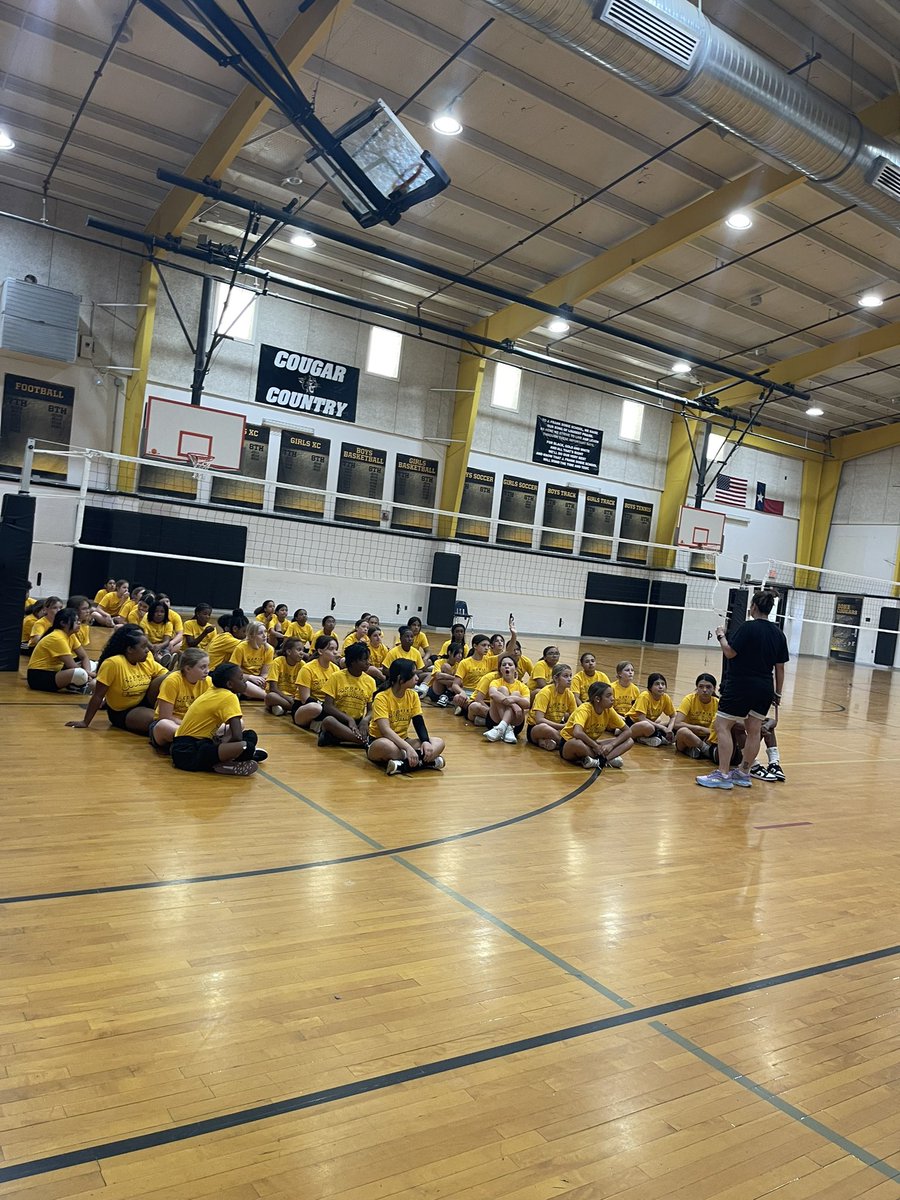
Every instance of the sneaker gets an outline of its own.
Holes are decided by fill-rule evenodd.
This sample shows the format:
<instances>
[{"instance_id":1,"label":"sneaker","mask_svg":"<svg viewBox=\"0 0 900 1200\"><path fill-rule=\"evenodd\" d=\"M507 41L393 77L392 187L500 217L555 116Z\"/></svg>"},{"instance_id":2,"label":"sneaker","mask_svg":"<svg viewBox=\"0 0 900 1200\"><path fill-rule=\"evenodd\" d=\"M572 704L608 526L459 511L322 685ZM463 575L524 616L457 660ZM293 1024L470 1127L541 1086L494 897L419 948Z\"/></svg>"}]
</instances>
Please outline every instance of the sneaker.
<instances>
[{"instance_id":1,"label":"sneaker","mask_svg":"<svg viewBox=\"0 0 900 1200\"><path fill-rule=\"evenodd\" d=\"M730 777L733 784L738 787L747 788L752 787L752 783L751 772L745 772L738 768L734 768L730 773Z\"/></svg>"},{"instance_id":2,"label":"sneaker","mask_svg":"<svg viewBox=\"0 0 900 1200\"><path fill-rule=\"evenodd\" d=\"M258 762L266 761L269 756L267 752L258 749L253 752L253 761Z\"/></svg>"},{"instance_id":3,"label":"sneaker","mask_svg":"<svg viewBox=\"0 0 900 1200\"><path fill-rule=\"evenodd\" d=\"M317 747L323 747L328 746L331 742L328 732L321 728L317 736Z\"/></svg>"},{"instance_id":4,"label":"sneaker","mask_svg":"<svg viewBox=\"0 0 900 1200\"><path fill-rule=\"evenodd\" d=\"M730 790L734 787L731 777L722 773L719 769L707 775L695 777L698 784L703 787L708 788Z\"/></svg>"},{"instance_id":5,"label":"sneaker","mask_svg":"<svg viewBox=\"0 0 900 1200\"><path fill-rule=\"evenodd\" d=\"M644 745L655 748L663 744L662 743L663 739L656 736L651 736L653 737L637 739Z\"/></svg>"},{"instance_id":6,"label":"sneaker","mask_svg":"<svg viewBox=\"0 0 900 1200\"><path fill-rule=\"evenodd\" d=\"M786 777L780 763L776 762L769 764L767 769L765 778L769 781L782 782L786 782Z\"/></svg>"},{"instance_id":7,"label":"sneaker","mask_svg":"<svg viewBox=\"0 0 900 1200\"><path fill-rule=\"evenodd\" d=\"M425 697L427 694L428 688L427 684L422 683L416 686L414 690L421 697Z\"/></svg>"},{"instance_id":8,"label":"sneaker","mask_svg":"<svg viewBox=\"0 0 900 1200\"><path fill-rule=\"evenodd\" d=\"M259 769L258 762L251 760L231 763L220 763L213 767L213 772L225 775L240 776L245 777L255 774Z\"/></svg>"},{"instance_id":9,"label":"sneaker","mask_svg":"<svg viewBox=\"0 0 900 1200\"><path fill-rule=\"evenodd\" d=\"M453 708L453 715L458 716L462 714L464 710L461 706L458 705Z\"/></svg>"},{"instance_id":10,"label":"sneaker","mask_svg":"<svg viewBox=\"0 0 900 1200\"><path fill-rule=\"evenodd\" d=\"M623 761L622 758L618 756L607 760L607 765L616 769L622 769L623 765Z\"/></svg>"},{"instance_id":11,"label":"sneaker","mask_svg":"<svg viewBox=\"0 0 900 1200\"><path fill-rule=\"evenodd\" d=\"M587 756L581 760L581 764L585 769L589 770L600 769L600 764L599 759Z\"/></svg>"},{"instance_id":12,"label":"sneaker","mask_svg":"<svg viewBox=\"0 0 900 1200\"><path fill-rule=\"evenodd\" d=\"M498 725L484 732L483 738L491 742L496 742L500 740L503 735L503 732Z\"/></svg>"},{"instance_id":13,"label":"sneaker","mask_svg":"<svg viewBox=\"0 0 900 1200\"><path fill-rule=\"evenodd\" d=\"M436 706L438 707L445 708L449 706L449 698L446 694L442 694L436 701Z\"/></svg>"},{"instance_id":14,"label":"sneaker","mask_svg":"<svg viewBox=\"0 0 900 1200\"><path fill-rule=\"evenodd\" d=\"M486 725L486 718L482 716L478 716L473 719L472 723L476 726L483 727Z\"/></svg>"},{"instance_id":15,"label":"sneaker","mask_svg":"<svg viewBox=\"0 0 900 1200\"><path fill-rule=\"evenodd\" d=\"M767 780L769 777L769 773L768 768L764 766L759 762L755 762L752 766L749 773L752 778L763 780Z\"/></svg>"},{"instance_id":16,"label":"sneaker","mask_svg":"<svg viewBox=\"0 0 900 1200\"><path fill-rule=\"evenodd\" d=\"M284 707L280 705L274 705L269 710L272 715L278 717L284 716L286 711Z\"/></svg>"},{"instance_id":17,"label":"sneaker","mask_svg":"<svg viewBox=\"0 0 900 1200\"><path fill-rule=\"evenodd\" d=\"M690 747L685 753L688 758L697 760L701 758L701 751L699 747Z\"/></svg>"},{"instance_id":18,"label":"sneaker","mask_svg":"<svg viewBox=\"0 0 900 1200\"><path fill-rule=\"evenodd\" d=\"M510 744L517 744L517 736L513 728L510 726L505 730L503 737L503 742Z\"/></svg>"},{"instance_id":19,"label":"sneaker","mask_svg":"<svg viewBox=\"0 0 900 1200\"><path fill-rule=\"evenodd\" d=\"M445 761L443 757L439 755L434 758L431 762L426 762L422 764L425 768L439 771L443 771L445 765Z\"/></svg>"},{"instance_id":20,"label":"sneaker","mask_svg":"<svg viewBox=\"0 0 900 1200\"><path fill-rule=\"evenodd\" d=\"M406 769L408 769L408 762L401 760L389 760L386 764L385 770L387 775L391 776L402 772Z\"/></svg>"},{"instance_id":21,"label":"sneaker","mask_svg":"<svg viewBox=\"0 0 900 1200\"><path fill-rule=\"evenodd\" d=\"M173 655L167 652L160 655L158 660L161 666L168 668L171 666L173 659Z\"/></svg>"}]
</instances>

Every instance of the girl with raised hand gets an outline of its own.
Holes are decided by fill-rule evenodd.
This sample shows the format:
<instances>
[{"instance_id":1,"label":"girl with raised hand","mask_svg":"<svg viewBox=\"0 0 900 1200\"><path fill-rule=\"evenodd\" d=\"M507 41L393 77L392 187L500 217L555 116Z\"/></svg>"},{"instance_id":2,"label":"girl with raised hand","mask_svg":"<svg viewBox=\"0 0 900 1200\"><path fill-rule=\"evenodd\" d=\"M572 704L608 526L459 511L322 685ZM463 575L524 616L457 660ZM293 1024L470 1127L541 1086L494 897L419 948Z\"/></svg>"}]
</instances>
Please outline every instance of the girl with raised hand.
<instances>
[{"instance_id":1,"label":"girl with raised hand","mask_svg":"<svg viewBox=\"0 0 900 1200\"><path fill-rule=\"evenodd\" d=\"M266 752L259 749L256 731L244 729L238 693L243 689L243 673L237 665L227 662L219 665L211 675L212 686L192 702L179 726L171 746L172 765L177 769L194 772L211 770L222 775L248 776L258 771L258 763L268 757Z\"/></svg>"},{"instance_id":2,"label":"girl with raised hand","mask_svg":"<svg viewBox=\"0 0 900 1200\"><path fill-rule=\"evenodd\" d=\"M493 742L502 740L510 744L516 744L518 735L524 727L527 713L530 707L530 692L528 686L518 679L516 657L512 654L502 654L499 659L497 676L488 684L488 696L489 710L486 716L487 728L483 736L487 740Z\"/></svg>"},{"instance_id":3,"label":"girl with raised hand","mask_svg":"<svg viewBox=\"0 0 900 1200\"><path fill-rule=\"evenodd\" d=\"M630 728L633 739L651 747L656 747L674 742L675 736L672 728L675 717L675 711L673 703L667 692L667 681L665 676L657 671L649 675L647 689L641 692L624 720Z\"/></svg>"},{"instance_id":4,"label":"girl with raised hand","mask_svg":"<svg viewBox=\"0 0 900 1200\"><path fill-rule=\"evenodd\" d=\"M242 693L247 699L265 700L265 684L274 656L273 647L269 644L265 625L258 621L250 621L247 626L245 636L230 653L229 660L241 668L245 685Z\"/></svg>"},{"instance_id":5,"label":"girl with raised hand","mask_svg":"<svg viewBox=\"0 0 900 1200\"><path fill-rule=\"evenodd\" d=\"M168 750L190 705L212 686L209 676L209 661L207 653L199 648L189 648L182 653L179 670L168 673L159 689L155 711L155 718L147 732L150 743L155 749Z\"/></svg>"},{"instance_id":6,"label":"girl with raised hand","mask_svg":"<svg viewBox=\"0 0 900 1200\"><path fill-rule=\"evenodd\" d=\"M296 697L292 707L292 717L294 724L301 728L307 728L321 718L324 689L329 677L337 673L338 642L332 635L322 634L316 638L314 645L315 659L304 664L297 676Z\"/></svg>"},{"instance_id":7,"label":"girl with raised hand","mask_svg":"<svg viewBox=\"0 0 900 1200\"><path fill-rule=\"evenodd\" d=\"M100 656L95 687L82 720L66 723L71 728L88 728L104 701L109 721L115 728L145 736L155 716L154 709L160 685L167 672L152 656L145 631L138 626L129 624L118 627L110 637Z\"/></svg>"},{"instance_id":8,"label":"girl with raised hand","mask_svg":"<svg viewBox=\"0 0 900 1200\"><path fill-rule=\"evenodd\" d=\"M673 728L676 750L692 759L710 758L712 746L710 737L718 708L718 701L716 697L716 680L713 675L705 672L696 677L695 690L684 697L676 711Z\"/></svg>"},{"instance_id":9,"label":"girl with raised hand","mask_svg":"<svg viewBox=\"0 0 900 1200\"><path fill-rule=\"evenodd\" d=\"M577 701L572 690L572 668L568 664L557 663L553 669L550 683L532 695L526 726L526 740L531 744L548 751L557 750L561 743L561 732L571 715L577 707Z\"/></svg>"},{"instance_id":10,"label":"girl with raised hand","mask_svg":"<svg viewBox=\"0 0 900 1200\"><path fill-rule=\"evenodd\" d=\"M578 762L586 769L602 769L606 766L622 768L621 758L634 744L631 733L620 714L615 710L612 685L597 682L591 685L586 703L579 706L568 720L561 734L560 754L565 761ZM603 737L610 732L612 737Z\"/></svg>"},{"instance_id":11,"label":"girl with raised hand","mask_svg":"<svg viewBox=\"0 0 900 1200\"><path fill-rule=\"evenodd\" d=\"M89 674L83 667L79 666L72 649L71 640L81 626L76 608L63 608L56 613L52 628L41 637L30 658L26 678L29 689L48 692L70 691L83 692L88 690Z\"/></svg>"},{"instance_id":12,"label":"girl with raised hand","mask_svg":"<svg viewBox=\"0 0 900 1200\"><path fill-rule=\"evenodd\" d=\"M384 765L388 775L409 773L423 768L444 770L444 741L438 737L430 737L422 715L421 700L415 689L415 666L409 659L398 658L389 667L387 685L375 694L369 726L369 740L367 756L371 762ZM416 738L407 737L410 724L415 728Z\"/></svg>"}]
</instances>

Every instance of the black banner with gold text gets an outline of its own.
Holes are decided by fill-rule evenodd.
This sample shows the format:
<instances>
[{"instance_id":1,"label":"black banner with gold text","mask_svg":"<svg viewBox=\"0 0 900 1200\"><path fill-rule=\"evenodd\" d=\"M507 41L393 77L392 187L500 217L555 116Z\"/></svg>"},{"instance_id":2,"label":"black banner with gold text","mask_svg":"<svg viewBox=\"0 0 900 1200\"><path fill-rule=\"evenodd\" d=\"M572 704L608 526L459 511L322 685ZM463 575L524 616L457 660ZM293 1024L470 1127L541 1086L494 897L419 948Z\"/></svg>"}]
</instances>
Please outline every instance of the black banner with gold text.
<instances>
[{"instance_id":1,"label":"black banner with gold text","mask_svg":"<svg viewBox=\"0 0 900 1200\"><path fill-rule=\"evenodd\" d=\"M460 517L457 523L457 536L472 540L486 542L490 540L490 519L492 514L495 477L494 472L471 468L466 470L460 509Z\"/></svg>"},{"instance_id":2,"label":"black banner with gold text","mask_svg":"<svg viewBox=\"0 0 900 1200\"><path fill-rule=\"evenodd\" d=\"M314 490L308 491L295 491L285 487L276 488L274 510L319 519L324 518L325 502L331 444L329 440L306 434L294 434L286 430L282 432L277 475L277 482Z\"/></svg>"},{"instance_id":3,"label":"black banner with gold text","mask_svg":"<svg viewBox=\"0 0 900 1200\"><path fill-rule=\"evenodd\" d=\"M533 480L504 475L501 491L497 540L498 544L531 547L535 512L539 484ZM503 524L503 521L517 524Z\"/></svg>"},{"instance_id":4,"label":"black banner with gold text","mask_svg":"<svg viewBox=\"0 0 900 1200\"><path fill-rule=\"evenodd\" d=\"M543 513L543 527L541 538L541 549L568 553L572 553L574 546L574 532L576 528L578 492L574 489L549 484L545 487Z\"/></svg>"},{"instance_id":5,"label":"black banner with gold text","mask_svg":"<svg viewBox=\"0 0 900 1200\"><path fill-rule=\"evenodd\" d=\"M626 498L623 502L623 513L620 531L617 557L619 561L643 565L647 562L647 548L639 543L649 542L654 505Z\"/></svg>"},{"instance_id":6,"label":"black banner with gold text","mask_svg":"<svg viewBox=\"0 0 900 1200\"><path fill-rule=\"evenodd\" d=\"M410 455L396 454L393 497L395 506L404 505L393 509L391 524L392 529L429 533L433 533L433 511L435 503L439 461Z\"/></svg>"},{"instance_id":7,"label":"black banner with gold text","mask_svg":"<svg viewBox=\"0 0 900 1200\"><path fill-rule=\"evenodd\" d=\"M583 521L583 534L581 542L580 553L585 556L608 560L612 558L613 538L615 531L617 504L617 497L587 492L585 499L585 509Z\"/></svg>"},{"instance_id":8,"label":"black banner with gold text","mask_svg":"<svg viewBox=\"0 0 900 1200\"><path fill-rule=\"evenodd\" d=\"M252 484L234 478L229 474L214 471L209 499L214 503L224 503L261 510L264 502L264 484ZM246 423L238 475L265 481L270 433L267 427Z\"/></svg>"},{"instance_id":9,"label":"black banner with gold text","mask_svg":"<svg viewBox=\"0 0 900 1200\"><path fill-rule=\"evenodd\" d=\"M834 622L830 642L830 657L836 660L855 663L859 636L859 627L862 619L863 597L852 595L840 595L836 597Z\"/></svg>"},{"instance_id":10,"label":"black banner with gold text","mask_svg":"<svg viewBox=\"0 0 900 1200\"><path fill-rule=\"evenodd\" d=\"M386 451L353 443L343 443L341 447L337 491L342 494L335 501L335 520L375 527L380 526L386 462Z\"/></svg>"},{"instance_id":11,"label":"black banner with gold text","mask_svg":"<svg viewBox=\"0 0 900 1200\"><path fill-rule=\"evenodd\" d=\"M69 450L71 443L71 432L75 393L74 387L52 383L39 379L6 373L0 415L0 468L21 471L27 441L31 438L56 445L58 450ZM39 478L65 479L67 472L67 460L42 454L37 450L33 460L33 475Z\"/></svg>"}]
</instances>

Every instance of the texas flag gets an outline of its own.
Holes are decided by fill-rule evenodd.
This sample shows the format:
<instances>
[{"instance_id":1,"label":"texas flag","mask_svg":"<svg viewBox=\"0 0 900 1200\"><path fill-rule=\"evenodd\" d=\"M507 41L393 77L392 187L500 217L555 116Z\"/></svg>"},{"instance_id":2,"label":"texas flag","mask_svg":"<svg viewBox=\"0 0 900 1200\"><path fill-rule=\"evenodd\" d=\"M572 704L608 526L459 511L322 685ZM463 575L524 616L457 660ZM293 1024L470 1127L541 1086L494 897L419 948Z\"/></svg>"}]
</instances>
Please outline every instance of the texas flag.
<instances>
[{"instance_id":1,"label":"texas flag","mask_svg":"<svg viewBox=\"0 0 900 1200\"><path fill-rule=\"evenodd\" d=\"M756 486L756 491L755 510L774 515L783 515L784 511L784 502L766 498L766 483L758 482Z\"/></svg>"}]
</instances>

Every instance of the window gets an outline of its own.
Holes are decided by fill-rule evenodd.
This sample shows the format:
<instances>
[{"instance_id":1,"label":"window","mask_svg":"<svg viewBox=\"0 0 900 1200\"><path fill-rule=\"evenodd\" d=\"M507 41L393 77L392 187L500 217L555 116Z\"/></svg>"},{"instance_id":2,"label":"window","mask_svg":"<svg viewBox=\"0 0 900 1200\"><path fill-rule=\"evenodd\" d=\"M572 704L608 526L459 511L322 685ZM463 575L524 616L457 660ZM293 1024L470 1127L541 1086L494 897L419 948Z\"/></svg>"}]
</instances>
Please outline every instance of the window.
<instances>
[{"instance_id":1,"label":"window","mask_svg":"<svg viewBox=\"0 0 900 1200\"><path fill-rule=\"evenodd\" d=\"M521 373L520 369L504 363L496 363L495 368L490 403L492 407L515 411L519 410L519 393L521 378Z\"/></svg>"},{"instance_id":2,"label":"window","mask_svg":"<svg viewBox=\"0 0 900 1200\"><path fill-rule=\"evenodd\" d=\"M214 320L216 329L227 337L240 341L249 342L253 340L257 294L246 289L235 287L230 290L227 283L223 281L217 281L215 285L214 304Z\"/></svg>"},{"instance_id":3,"label":"window","mask_svg":"<svg viewBox=\"0 0 900 1200\"><path fill-rule=\"evenodd\" d=\"M709 463L721 461L722 457L722 452L726 442L726 436L710 433L707 449L706 458Z\"/></svg>"},{"instance_id":4,"label":"window","mask_svg":"<svg viewBox=\"0 0 900 1200\"><path fill-rule=\"evenodd\" d=\"M620 439L636 442L641 440L644 406L636 401L624 400L622 404L620 423Z\"/></svg>"},{"instance_id":5,"label":"window","mask_svg":"<svg viewBox=\"0 0 900 1200\"><path fill-rule=\"evenodd\" d=\"M399 374L402 344L402 334L396 331L374 326L370 330L365 372L397 380Z\"/></svg>"}]
</instances>

